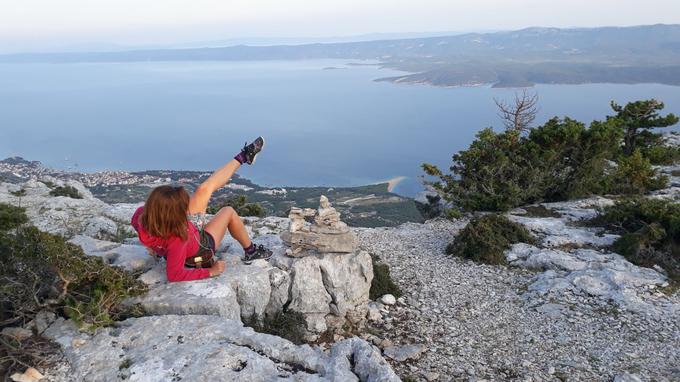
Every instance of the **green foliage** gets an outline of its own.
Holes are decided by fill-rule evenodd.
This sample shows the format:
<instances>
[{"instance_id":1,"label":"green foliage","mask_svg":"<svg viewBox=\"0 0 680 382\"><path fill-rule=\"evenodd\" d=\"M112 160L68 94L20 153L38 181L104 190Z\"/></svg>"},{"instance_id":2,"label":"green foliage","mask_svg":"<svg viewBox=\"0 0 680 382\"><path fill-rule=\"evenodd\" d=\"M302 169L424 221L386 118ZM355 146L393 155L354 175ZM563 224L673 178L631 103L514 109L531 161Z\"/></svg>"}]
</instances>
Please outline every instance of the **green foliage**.
<instances>
[{"instance_id":1,"label":"green foliage","mask_svg":"<svg viewBox=\"0 0 680 382\"><path fill-rule=\"evenodd\" d=\"M402 291L394 282L391 277L389 267L387 264L380 262L377 256L371 255L372 260L373 272L374 275L371 284L369 292L369 298L374 300L386 294L391 294L397 298L402 296Z\"/></svg>"},{"instance_id":2,"label":"green foliage","mask_svg":"<svg viewBox=\"0 0 680 382\"><path fill-rule=\"evenodd\" d=\"M49 194L52 196L63 196L75 199L82 199L82 197L76 188L72 186L67 185L65 186L58 186L52 189Z\"/></svg>"},{"instance_id":3,"label":"green foliage","mask_svg":"<svg viewBox=\"0 0 680 382\"><path fill-rule=\"evenodd\" d=\"M640 134L649 134L649 129L661 128L671 126L677 124L679 120L677 116L670 114L663 116L659 116L659 111L664 110L664 104L654 99L644 100L628 103L623 107L611 101L611 107L617 114L609 119L618 121L625 130L624 141L624 154L628 156L634 153L640 140L646 138Z\"/></svg>"},{"instance_id":4,"label":"green foliage","mask_svg":"<svg viewBox=\"0 0 680 382\"><path fill-rule=\"evenodd\" d=\"M651 146L649 147L641 147L640 150L643 156L649 160L652 165L672 165L680 160L680 148L676 147L660 146Z\"/></svg>"},{"instance_id":5,"label":"green foliage","mask_svg":"<svg viewBox=\"0 0 680 382\"><path fill-rule=\"evenodd\" d=\"M25 196L26 194L26 190L22 188L22 189L15 191L10 192L13 196L20 197Z\"/></svg>"},{"instance_id":6,"label":"green foliage","mask_svg":"<svg viewBox=\"0 0 680 382\"><path fill-rule=\"evenodd\" d=\"M132 359L128 357L129 358L125 358L119 365L119 370L122 370L127 369L131 367L133 363Z\"/></svg>"},{"instance_id":7,"label":"green foliage","mask_svg":"<svg viewBox=\"0 0 680 382\"><path fill-rule=\"evenodd\" d=\"M207 213L212 214L216 214L222 207L231 207L237 212L239 216L250 216L265 217L265 209L258 203L247 203L247 199L245 195L238 195L226 199L218 200L215 204L208 206Z\"/></svg>"},{"instance_id":8,"label":"green foliage","mask_svg":"<svg viewBox=\"0 0 680 382\"><path fill-rule=\"evenodd\" d=\"M304 337L306 330L306 322L303 314L298 312L288 310L278 312L271 316L266 316L259 322L254 316L249 319L245 320L244 325L252 327L257 332L270 334L285 338L298 345L304 343Z\"/></svg>"},{"instance_id":9,"label":"green foliage","mask_svg":"<svg viewBox=\"0 0 680 382\"><path fill-rule=\"evenodd\" d=\"M482 263L495 265L500 264L506 264L504 252L514 244L519 242L530 243L534 243L535 239L532 236L524 227L517 223L510 221L507 217L497 214L487 214L472 220L460 233L451 244L447 245L446 252L449 254Z\"/></svg>"},{"instance_id":10,"label":"green foliage","mask_svg":"<svg viewBox=\"0 0 680 382\"><path fill-rule=\"evenodd\" d=\"M443 198L461 210L476 211L505 211L514 207L545 201L556 201L607 193L640 194L666 186L666 178L658 175L651 165L655 163L669 162L680 156L680 150L663 147L660 135L649 133L646 129L676 123L677 119L673 114L660 118L655 110L663 109L663 104L651 100L627 105L624 109L615 105L618 114L603 121L594 121L587 128L583 123L567 118L561 119L553 118L541 126L531 129L525 137L514 131L495 132L489 128L480 131L470 147L454 155L450 173L445 173L435 166L424 163L423 168L427 174L436 178L435 182L428 182ZM641 150L634 150L625 156L621 156L621 143L633 127L636 129L633 137ZM651 114L635 117L640 108L652 108Z\"/></svg>"},{"instance_id":11,"label":"green foliage","mask_svg":"<svg viewBox=\"0 0 680 382\"><path fill-rule=\"evenodd\" d=\"M0 290L0 321L5 325L20 325L32 319L38 311L46 309L68 316L89 329L109 324L120 317L129 314L122 305L123 299L144 293L147 287L137 280L134 275L122 269L109 266L100 257L86 256L80 247L67 242L63 237L42 232L34 227L21 227L14 234L0 233L0 278L4 281Z\"/></svg>"},{"instance_id":12,"label":"green foliage","mask_svg":"<svg viewBox=\"0 0 680 382\"><path fill-rule=\"evenodd\" d=\"M656 264L664 268L671 278L680 281L680 204L666 200L639 198L622 200L613 206L605 208L604 213L591 221L593 225L604 226L623 235L613 244L613 250L622 255L632 262L642 266L650 267Z\"/></svg>"},{"instance_id":13,"label":"green foliage","mask_svg":"<svg viewBox=\"0 0 680 382\"><path fill-rule=\"evenodd\" d=\"M603 178L608 159L612 158L618 150L617 142L620 138L620 127L614 122L595 122L588 128L576 121L567 118L562 120L556 118L548 121L545 125L531 129L526 137L512 131L497 133L490 129L483 129L469 148L454 155L450 174L445 174L433 165L423 165L426 173L440 179L431 184L445 199L463 210L504 211L517 206L548 200L561 200L604 192L606 187Z\"/></svg>"},{"instance_id":14,"label":"green foliage","mask_svg":"<svg viewBox=\"0 0 680 382\"><path fill-rule=\"evenodd\" d=\"M665 144L663 135L644 130L636 135L636 146L640 151L644 157L648 159L652 165L671 165L679 161L680 161L680 148L676 147L672 147Z\"/></svg>"},{"instance_id":15,"label":"green foliage","mask_svg":"<svg viewBox=\"0 0 680 382\"><path fill-rule=\"evenodd\" d=\"M0 231L5 231L17 228L21 225L28 222L28 218L25 213L25 209L23 208L3 203L0 203Z\"/></svg>"},{"instance_id":16,"label":"green foliage","mask_svg":"<svg viewBox=\"0 0 680 382\"><path fill-rule=\"evenodd\" d=\"M459 219L463 217L463 214L460 210L452 208L446 208L448 209L444 209L443 215L448 219L452 220Z\"/></svg>"},{"instance_id":17,"label":"green foliage","mask_svg":"<svg viewBox=\"0 0 680 382\"><path fill-rule=\"evenodd\" d=\"M497 134L490 128L479 132L476 139L469 148L454 155L451 170L452 174L443 174L436 166L425 164L423 168L427 174L440 178L440 182L430 183L444 199L466 210L503 210L520 203L526 197L525 190L527 175L523 170L529 167L522 164L523 159L518 152L521 147L517 143L520 138L518 133L514 131L509 131Z\"/></svg>"},{"instance_id":18,"label":"green foliage","mask_svg":"<svg viewBox=\"0 0 680 382\"><path fill-rule=\"evenodd\" d=\"M647 191L660 189L666 186L668 179L666 176L658 174L656 170L653 169L649 159L645 158L639 150L635 150L635 152L627 157L622 157L619 162L617 169L608 177L609 183L608 191L619 194L636 194L640 195L646 193Z\"/></svg>"}]
</instances>

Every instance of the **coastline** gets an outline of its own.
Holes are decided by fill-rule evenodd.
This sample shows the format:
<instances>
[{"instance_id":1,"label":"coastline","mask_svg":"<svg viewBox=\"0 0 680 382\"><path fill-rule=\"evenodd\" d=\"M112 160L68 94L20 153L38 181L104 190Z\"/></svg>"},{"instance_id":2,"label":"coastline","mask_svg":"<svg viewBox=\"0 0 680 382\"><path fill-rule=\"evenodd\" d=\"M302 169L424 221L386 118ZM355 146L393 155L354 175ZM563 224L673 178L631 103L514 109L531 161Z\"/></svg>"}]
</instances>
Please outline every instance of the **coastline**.
<instances>
[{"instance_id":1,"label":"coastline","mask_svg":"<svg viewBox=\"0 0 680 382\"><path fill-rule=\"evenodd\" d=\"M393 191L396 186L407 178L406 176L396 176L386 182L388 186L387 187L387 191L389 192L393 192ZM386 183L384 182L380 182L377 184Z\"/></svg>"}]
</instances>

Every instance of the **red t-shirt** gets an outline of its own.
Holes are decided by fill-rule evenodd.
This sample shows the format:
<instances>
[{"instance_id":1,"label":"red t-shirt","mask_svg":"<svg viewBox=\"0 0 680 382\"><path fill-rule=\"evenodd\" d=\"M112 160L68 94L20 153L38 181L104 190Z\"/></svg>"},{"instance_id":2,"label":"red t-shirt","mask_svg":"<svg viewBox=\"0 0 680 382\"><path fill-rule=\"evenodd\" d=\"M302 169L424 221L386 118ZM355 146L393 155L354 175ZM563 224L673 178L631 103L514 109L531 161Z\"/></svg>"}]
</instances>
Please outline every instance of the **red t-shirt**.
<instances>
[{"instance_id":1,"label":"red t-shirt","mask_svg":"<svg viewBox=\"0 0 680 382\"><path fill-rule=\"evenodd\" d=\"M166 258L166 271L167 279L172 282L181 281L188 281L202 279L210 277L210 273L208 269L204 268L195 269L185 268L185 264L186 258L195 255L199 248L199 232L195 225L189 221L187 225L188 240L184 241L179 237L172 237L165 239L151 235L143 228L139 218L143 210L143 206L138 208L131 219L131 223L137 232L140 240L144 245L150 248L157 254Z\"/></svg>"}]
</instances>

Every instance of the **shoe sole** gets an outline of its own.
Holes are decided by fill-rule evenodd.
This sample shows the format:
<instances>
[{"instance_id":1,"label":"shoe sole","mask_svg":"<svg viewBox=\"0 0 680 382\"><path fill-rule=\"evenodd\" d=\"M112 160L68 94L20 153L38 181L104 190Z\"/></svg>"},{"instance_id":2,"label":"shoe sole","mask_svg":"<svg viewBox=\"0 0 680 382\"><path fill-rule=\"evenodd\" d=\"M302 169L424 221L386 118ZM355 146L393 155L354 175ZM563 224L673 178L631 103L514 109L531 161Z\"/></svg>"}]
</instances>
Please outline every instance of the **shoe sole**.
<instances>
[{"instance_id":1,"label":"shoe sole","mask_svg":"<svg viewBox=\"0 0 680 382\"><path fill-rule=\"evenodd\" d=\"M265 146L265 141L264 137L260 136L261 139L262 137L262 145L259 152L253 157L253 161L249 164L251 165L255 164L256 160L256 159L259 154L263 149Z\"/></svg>"},{"instance_id":2,"label":"shoe sole","mask_svg":"<svg viewBox=\"0 0 680 382\"><path fill-rule=\"evenodd\" d=\"M272 256L271 254L270 256L262 258L251 260L240 260L246 265L250 265L256 260L269 260Z\"/></svg>"}]
</instances>

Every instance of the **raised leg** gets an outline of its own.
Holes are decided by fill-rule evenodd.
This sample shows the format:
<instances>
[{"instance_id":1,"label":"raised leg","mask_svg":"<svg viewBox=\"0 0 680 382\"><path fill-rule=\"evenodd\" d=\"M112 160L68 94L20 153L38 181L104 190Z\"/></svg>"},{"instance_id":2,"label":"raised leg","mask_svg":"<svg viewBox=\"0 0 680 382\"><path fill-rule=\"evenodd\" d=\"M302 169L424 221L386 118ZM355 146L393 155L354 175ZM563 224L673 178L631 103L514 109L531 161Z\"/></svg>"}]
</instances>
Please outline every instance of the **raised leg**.
<instances>
[{"instance_id":1,"label":"raised leg","mask_svg":"<svg viewBox=\"0 0 680 382\"><path fill-rule=\"evenodd\" d=\"M239 242L243 248L248 248L252 243L249 237L246 229L241 219L234 209L230 207L224 207L207 223L204 229L212 235L215 240L216 248L219 248L224 236L228 230L231 236Z\"/></svg>"},{"instance_id":2,"label":"raised leg","mask_svg":"<svg viewBox=\"0 0 680 382\"><path fill-rule=\"evenodd\" d=\"M189 204L189 213L194 214L205 213L210 199L214 192L225 185L231 178L241 165L242 164L238 161L234 159L216 171L198 187L191 197Z\"/></svg>"}]
</instances>

